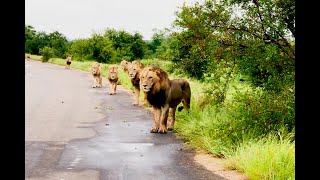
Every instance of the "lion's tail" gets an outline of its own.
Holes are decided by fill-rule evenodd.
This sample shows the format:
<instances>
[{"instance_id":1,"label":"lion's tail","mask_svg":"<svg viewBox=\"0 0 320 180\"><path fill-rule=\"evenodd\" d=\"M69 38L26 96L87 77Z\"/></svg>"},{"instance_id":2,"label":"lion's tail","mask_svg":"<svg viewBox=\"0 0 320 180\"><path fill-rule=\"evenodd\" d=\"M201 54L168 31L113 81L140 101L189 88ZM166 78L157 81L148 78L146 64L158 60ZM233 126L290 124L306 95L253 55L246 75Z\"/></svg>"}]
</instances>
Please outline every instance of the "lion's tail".
<instances>
[{"instance_id":1,"label":"lion's tail","mask_svg":"<svg viewBox=\"0 0 320 180\"><path fill-rule=\"evenodd\" d=\"M182 100L183 106L178 107L178 111L181 111L183 109L189 110L190 109L191 95L191 91L189 83L186 81L185 80L181 87L183 95L183 99Z\"/></svg>"}]
</instances>

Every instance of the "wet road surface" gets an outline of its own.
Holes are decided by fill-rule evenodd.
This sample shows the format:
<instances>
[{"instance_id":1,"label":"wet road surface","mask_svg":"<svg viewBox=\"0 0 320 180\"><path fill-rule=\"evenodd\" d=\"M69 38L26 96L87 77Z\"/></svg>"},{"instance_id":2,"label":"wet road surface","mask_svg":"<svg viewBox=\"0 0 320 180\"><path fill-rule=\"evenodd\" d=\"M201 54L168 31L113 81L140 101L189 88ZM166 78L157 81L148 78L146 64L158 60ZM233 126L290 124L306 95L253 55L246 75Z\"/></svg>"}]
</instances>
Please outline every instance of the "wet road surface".
<instances>
[{"instance_id":1,"label":"wet road surface","mask_svg":"<svg viewBox=\"0 0 320 180\"><path fill-rule=\"evenodd\" d=\"M87 73L73 69L67 70L60 66L34 61L26 61L26 130L25 153L25 179L40 179L77 180L86 179L93 180L97 179L106 180L150 180L219 179L223 178L207 170L193 161L194 152L183 146L183 142L171 132L167 134L155 134L149 132L153 122L153 117L151 112L145 108L131 105L133 98L129 91L121 88L117 88L117 95L108 95L109 90L104 77L102 88L92 88L92 77Z\"/></svg>"}]
</instances>

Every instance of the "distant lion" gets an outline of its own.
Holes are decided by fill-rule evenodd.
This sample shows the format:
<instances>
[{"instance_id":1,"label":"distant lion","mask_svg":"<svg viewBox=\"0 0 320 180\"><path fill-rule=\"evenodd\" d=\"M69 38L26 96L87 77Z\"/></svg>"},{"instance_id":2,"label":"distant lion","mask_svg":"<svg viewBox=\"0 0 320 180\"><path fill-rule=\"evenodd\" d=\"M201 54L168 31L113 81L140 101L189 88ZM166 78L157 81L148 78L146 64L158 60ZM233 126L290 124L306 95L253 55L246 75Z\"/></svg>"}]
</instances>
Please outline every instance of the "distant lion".
<instances>
[{"instance_id":1,"label":"distant lion","mask_svg":"<svg viewBox=\"0 0 320 180\"><path fill-rule=\"evenodd\" d=\"M27 53L26 58L28 61L30 60L30 56L32 55L28 54Z\"/></svg>"},{"instance_id":2,"label":"distant lion","mask_svg":"<svg viewBox=\"0 0 320 180\"><path fill-rule=\"evenodd\" d=\"M128 67L131 63L125 60L122 60L120 63L120 65L123 71L128 74Z\"/></svg>"},{"instance_id":3,"label":"distant lion","mask_svg":"<svg viewBox=\"0 0 320 180\"><path fill-rule=\"evenodd\" d=\"M131 82L135 89L134 91L135 93L135 99L133 105L139 105L140 87L140 72L144 67L144 65L139 61L136 60L129 64L128 69L129 74L128 72L129 77L131 80ZM146 102L146 98L143 99L145 99L144 103Z\"/></svg>"},{"instance_id":4,"label":"distant lion","mask_svg":"<svg viewBox=\"0 0 320 180\"><path fill-rule=\"evenodd\" d=\"M116 94L116 91L118 79L118 66L116 65L110 65L108 69L108 73L107 78L109 82L109 88L110 86L109 94L111 95Z\"/></svg>"},{"instance_id":5,"label":"distant lion","mask_svg":"<svg viewBox=\"0 0 320 180\"><path fill-rule=\"evenodd\" d=\"M143 69L140 76L141 86L148 101L153 108L154 120L154 126L151 130L151 133L167 133L167 129L172 131L175 121L175 114L178 104L183 103L183 107L178 109L180 111L184 108L189 111L190 105L191 95L191 91L189 83L183 79L178 79L170 80L166 72L158 67L151 66ZM167 127L167 121L169 115L169 122Z\"/></svg>"},{"instance_id":6,"label":"distant lion","mask_svg":"<svg viewBox=\"0 0 320 180\"><path fill-rule=\"evenodd\" d=\"M66 58L66 65L65 69L70 69L71 61L71 57L70 56Z\"/></svg>"},{"instance_id":7,"label":"distant lion","mask_svg":"<svg viewBox=\"0 0 320 180\"><path fill-rule=\"evenodd\" d=\"M102 72L100 63L96 62L95 61L92 65L91 69L91 73L92 73L94 79L94 83L92 87L94 88L97 87L102 87Z\"/></svg>"}]
</instances>

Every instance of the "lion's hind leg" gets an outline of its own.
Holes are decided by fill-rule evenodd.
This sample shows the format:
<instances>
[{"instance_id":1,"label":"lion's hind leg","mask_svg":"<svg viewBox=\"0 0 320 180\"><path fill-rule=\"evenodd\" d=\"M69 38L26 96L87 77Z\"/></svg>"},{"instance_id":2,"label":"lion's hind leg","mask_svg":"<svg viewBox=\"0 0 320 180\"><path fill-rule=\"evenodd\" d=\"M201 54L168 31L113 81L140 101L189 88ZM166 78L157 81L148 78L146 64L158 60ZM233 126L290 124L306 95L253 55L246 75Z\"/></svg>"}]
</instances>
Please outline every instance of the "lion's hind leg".
<instances>
[{"instance_id":1,"label":"lion's hind leg","mask_svg":"<svg viewBox=\"0 0 320 180\"><path fill-rule=\"evenodd\" d=\"M178 107L173 107L175 108L169 108L169 112L168 123L168 130L171 131L172 131L172 130L174 126L175 120L175 116L176 108Z\"/></svg>"}]
</instances>

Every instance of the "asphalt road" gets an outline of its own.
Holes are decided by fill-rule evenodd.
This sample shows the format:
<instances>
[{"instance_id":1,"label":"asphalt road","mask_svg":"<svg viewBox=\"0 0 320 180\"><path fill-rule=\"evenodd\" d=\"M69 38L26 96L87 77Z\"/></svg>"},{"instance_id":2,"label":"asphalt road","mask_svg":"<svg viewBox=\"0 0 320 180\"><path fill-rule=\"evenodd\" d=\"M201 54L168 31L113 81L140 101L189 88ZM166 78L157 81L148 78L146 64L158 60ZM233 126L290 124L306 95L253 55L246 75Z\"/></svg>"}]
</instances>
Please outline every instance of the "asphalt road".
<instances>
[{"instance_id":1,"label":"asphalt road","mask_svg":"<svg viewBox=\"0 0 320 180\"><path fill-rule=\"evenodd\" d=\"M26 61L25 70L26 81L25 88L26 98L25 115L26 119L25 136L25 179L36 180L99 180L170 180L203 179L207 180L224 178L209 171L194 162L193 157L195 153L191 150L183 146L183 142L171 132L167 134L157 134L149 132L153 124L152 113L143 107L132 106L133 97L130 91L118 87L116 95L108 95L109 90L104 77L102 88L92 88L92 78L89 73L73 69L68 70L61 66L35 61Z\"/></svg>"}]
</instances>

